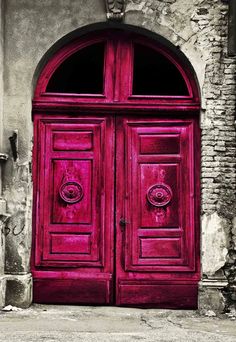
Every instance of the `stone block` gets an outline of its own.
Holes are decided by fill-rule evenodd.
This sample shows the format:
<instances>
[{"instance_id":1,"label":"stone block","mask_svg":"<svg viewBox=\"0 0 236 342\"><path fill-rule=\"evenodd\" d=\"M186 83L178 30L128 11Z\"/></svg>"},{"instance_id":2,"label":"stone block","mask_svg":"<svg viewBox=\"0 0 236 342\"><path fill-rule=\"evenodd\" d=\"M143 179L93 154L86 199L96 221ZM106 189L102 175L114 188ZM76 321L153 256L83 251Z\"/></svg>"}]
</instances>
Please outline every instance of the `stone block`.
<instances>
[{"instance_id":1,"label":"stone block","mask_svg":"<svg viewBox=\"0 0 236 342\"><path fill-rule=\"evenodd\" d=\"M6 212L6 201L0 197L0 215L4 215Z\"/></svg>"},{"instance_id":2,"label":"stone block","mask_svg":"<svg viewBox=\"0 0 236 342\"><path fill-rule=\"evenodd\" d=\"M203 215L202 220L202 272L208 276L212 276L224 266L226 262L227 258L228 249L229 243L227 233L227 220L221 217L220 217L216 212L210 215Z\"/></svg>"},{"instance_id":3,"label":"stone block","mask_svg":"<svg viewBox=\"0 0 236 342\"><path fill-rule=\"evenodd\" d=\"M32 302L32 278L31 274L27 274L25 275L21 275L9 276L6 282L6 294L5 305L10 305L23 308L26 308L30 306Z\"/></svg>"},{"instance_id":4,"label":"stone block","mask_svg":"<svg viewBox=\"0 0 236 342\"><path fill-rule=\"evenodd\" d=\"M5 305L5 301L6 285L6 280L4 276L0 276L0 309L4 307Z\"/></svg>"},{"instance_id":5,"label":"stone block","mask_svg":"<svg viewBox=\"0 0 236 342\"><path fill-rule=\"evenodd\" d=\"M208 284L204 284L204 280L199 286L198 309L199 307L200 312L203 313L209 310L211 310L218 314L224 312L226 304L226 300L222 294L222 290L226 284L226 283L222 282L218 282L211 284L211 282Z\"/></svg>"}]
</instances>

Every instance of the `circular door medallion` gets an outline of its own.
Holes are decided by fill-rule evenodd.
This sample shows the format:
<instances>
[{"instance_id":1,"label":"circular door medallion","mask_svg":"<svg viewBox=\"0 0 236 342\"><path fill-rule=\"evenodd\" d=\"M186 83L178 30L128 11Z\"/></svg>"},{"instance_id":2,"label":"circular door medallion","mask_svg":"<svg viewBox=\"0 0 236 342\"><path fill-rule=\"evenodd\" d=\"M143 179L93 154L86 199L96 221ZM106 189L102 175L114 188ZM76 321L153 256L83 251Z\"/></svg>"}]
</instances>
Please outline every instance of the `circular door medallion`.
<instances>
[{"instance_id":1,"label":"circular door medallion","mask_svg":"<svg viewBox=\"0 0 236 342\"><path fill-rule=\"evenodd\" d=\"M59 190L60 197L65 201L65 202L70 204L75 203L81 200L83 196L83 190L82 186L78 183L74 181L69 181L63 184L62 184Z\"/></svg>"},{"instance_id":2,"label":"circular door medallion","mask_svg":"<svg viewBox=\"0 0 236 342\"><path fill-rule=\"evenodd\" d=\"M171 188L167 185L162 183L160 184L156 184L152 186L148 189L147 195L147 199L152 206L161 207L167 205L171 200L173 195L172 192Z\"/></svg>"}]
</instances>

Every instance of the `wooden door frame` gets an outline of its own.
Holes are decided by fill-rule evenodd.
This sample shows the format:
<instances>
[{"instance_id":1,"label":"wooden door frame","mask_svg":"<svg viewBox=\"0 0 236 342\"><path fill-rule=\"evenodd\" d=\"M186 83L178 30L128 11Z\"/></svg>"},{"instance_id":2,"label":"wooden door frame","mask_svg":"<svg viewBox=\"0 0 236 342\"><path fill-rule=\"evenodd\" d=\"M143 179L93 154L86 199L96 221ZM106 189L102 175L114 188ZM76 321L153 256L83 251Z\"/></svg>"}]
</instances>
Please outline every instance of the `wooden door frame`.
<instances>
[{"instance_id":1,"label":"wooden door frame","mask_svg":"<svg viewBox=\"0 0 236 342\"><path fill-rule=\"evenodd\" d=\"M39 111L71 110L86 109L109 110L111 106L114 110L119 111L123 109L131 111L137 109L141 111L148 110L156 110L160 109L165 111L172 110L183 112L190 111L195 111L199 112L200 106L200 99L199 88L191 66L189 62L186 58L184 64L180 58L178 49L174 48L172 51L162 44L146 37L141 36L137 34L119 30L104 30L91 34L91 33L77 39L56 52L43 69L38 79L33 100L33 114ZM99 42L104 42L106 46L105 53L104 79L105 81L103 94L70 94L50 93L46 92L47 85L50 79L60 64L73 54L83 48ZM188 89L189 95L185 96L132 95L132 61L133 55L132 44L134 43L141 44L150 48L161 54L173 64L178 70L186 84ZM111 68L113 63L114 69Z\"/></svg>"}]
</instances>

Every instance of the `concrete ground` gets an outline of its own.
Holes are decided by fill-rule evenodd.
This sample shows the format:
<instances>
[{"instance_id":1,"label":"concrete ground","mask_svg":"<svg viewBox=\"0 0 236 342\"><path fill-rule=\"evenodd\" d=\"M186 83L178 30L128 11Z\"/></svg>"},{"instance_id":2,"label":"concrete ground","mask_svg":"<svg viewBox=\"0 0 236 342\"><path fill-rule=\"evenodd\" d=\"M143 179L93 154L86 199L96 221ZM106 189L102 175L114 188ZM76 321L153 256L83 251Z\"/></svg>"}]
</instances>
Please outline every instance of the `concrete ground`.
<instances>
[{"instance_id":1,"label":"concrete ground","mask_svg":"<svg viewBox=\"0 0 236 342\"><path fill-rule=\"evenodd\" d=\"M42 341L47 342L74 342L80 341L84 342L91 341L95 342L118 341L124 342L129 341L168 342L177 341L186 342L190 341L203 342L231 342L236 341L236 320L233 318L200 316L197 312L191 311L181 311L109 307L38 305L33 305L28 309L10 312L0 311L0 341L9 342L38 342Z\"/></svg>"}]
</instances>

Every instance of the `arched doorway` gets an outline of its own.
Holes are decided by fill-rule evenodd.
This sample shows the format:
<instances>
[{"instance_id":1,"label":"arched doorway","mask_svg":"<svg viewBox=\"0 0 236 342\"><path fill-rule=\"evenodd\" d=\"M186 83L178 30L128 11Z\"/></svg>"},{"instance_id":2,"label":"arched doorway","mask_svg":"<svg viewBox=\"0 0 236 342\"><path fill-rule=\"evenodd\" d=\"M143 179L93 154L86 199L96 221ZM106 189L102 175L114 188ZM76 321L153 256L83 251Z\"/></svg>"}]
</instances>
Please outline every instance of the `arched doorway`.
<instances>
[{"instance_id":1,"label":"arched doorway","mask_svg":"<svg viewBox=\"0 0 236 342\"><path fill-rule=\"evenodd\" d=\"M50 303L107 304L175 308L197 308L197 291L200 272L199 261L199 129L198 125L199 99L196 83L188 65L183 63L175 52L169 50L162 44L142 36L114 29L84 36L64 47L54 55L44 68L38 81L33 104L33 112L35 132L34 151L34 229L32 268L34 283L34 302Z\"/></svg>"}]
</instances>

